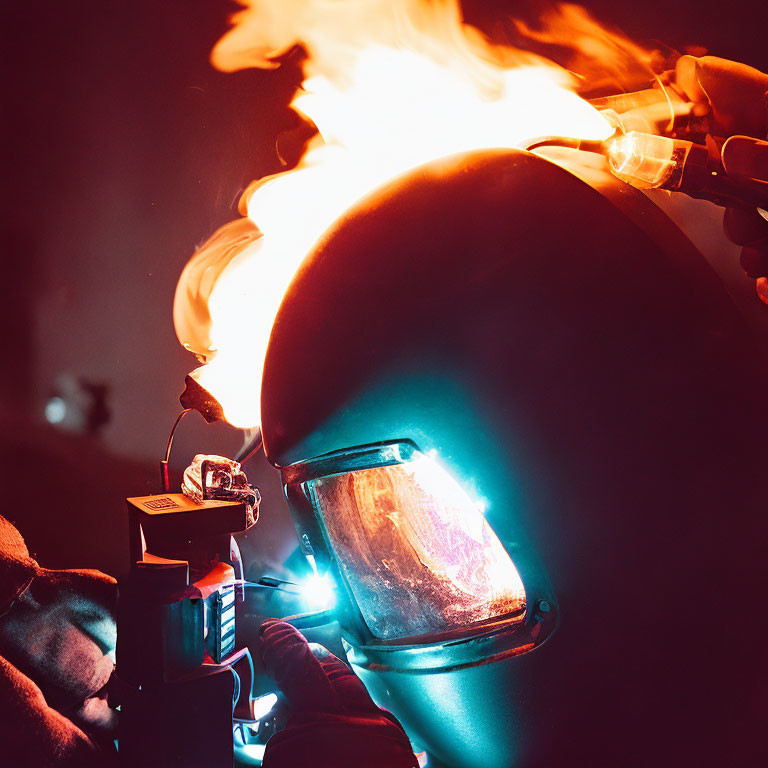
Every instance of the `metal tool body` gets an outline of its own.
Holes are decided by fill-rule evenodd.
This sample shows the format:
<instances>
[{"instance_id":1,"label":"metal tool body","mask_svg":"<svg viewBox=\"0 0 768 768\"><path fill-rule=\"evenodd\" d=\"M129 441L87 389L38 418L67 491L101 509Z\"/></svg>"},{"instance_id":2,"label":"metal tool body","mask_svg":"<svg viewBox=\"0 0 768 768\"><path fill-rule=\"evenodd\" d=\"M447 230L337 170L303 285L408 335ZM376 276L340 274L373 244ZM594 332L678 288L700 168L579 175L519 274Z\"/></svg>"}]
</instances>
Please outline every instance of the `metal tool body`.
<instances>
[{"instance_id":1,"label":"metal tool body","mask_svg":"<svg viewBox=\"0 0 768 768\"><path fill-rule=\"evenodd\" d=\"M768 179L756 177L746 178L729 170L728 154L735 141L753 143L754 149L768 151L768 143L754 137L739 136L723 137L715 135L710 114L696 114L691 103L675 88L672 72L662 76L664 82L645 90L590 100L592 105L601 111L616 129L615 134L597 146L582 142L580 149L603 152L607 158L612 171L625 181L641 188L658 188L681 192L695 198L704 199L726 207L768 208ZM639 166L656 153L664 156L656 159L663 167L663 177L651 183L640 175L634 176L620 167L630 160ZM620 147L624 162L616 162L615 154Z\"/></svg>"},{"instance_id":2,"label":"metal tool body","mask_svg":"<svg viewBox=\"0 0 768 768\"><path fill-rule=\"evenodd\" d=\"M251 719L252 662L247 648L235 649L235 570L231 557L231 534L250 527L246 503L213 500L196 503L180 493L128 499L131 563L130 572L119 583L117 674L121 690L121 714L119 736L119 757L122 766L164 768L174 766L215 768L233 765L233 715L243 720Z\"/></svg>"}]
</instances>

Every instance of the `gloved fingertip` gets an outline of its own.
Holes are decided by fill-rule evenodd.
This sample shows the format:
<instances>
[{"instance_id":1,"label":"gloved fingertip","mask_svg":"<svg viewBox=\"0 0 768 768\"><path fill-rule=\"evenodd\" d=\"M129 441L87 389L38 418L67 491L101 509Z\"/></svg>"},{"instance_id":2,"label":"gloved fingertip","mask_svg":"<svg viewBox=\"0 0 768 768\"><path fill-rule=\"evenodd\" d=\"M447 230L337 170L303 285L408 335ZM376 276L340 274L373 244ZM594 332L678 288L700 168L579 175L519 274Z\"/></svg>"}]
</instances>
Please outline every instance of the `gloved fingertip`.
<instances>
[{"instance_id":1,"label":"gloved fingertip","mask_svg":"<svg viewBox=\"0 0 768 768\"><path fill-rule=\"evenodd\" d=\"M760 245L764 241L768 241L768 223L757 213L756 209L728 208L724 211L723 222L724 232L730 241L739 245L745 246Z\"/></svg>"},{"instance_id":2,"label":"gloved fingertip","mask_svg":"<svg viewBox=\"0 0 768 768\"><path fill-rule=\"evenodd\" d=\"M314 657L305 637L292 625L280 620L270 620L263 623L259 640L261 657L267 674L272 678L293 707L298 710L335 711L339 706L338 698L319 660Z\"/></svg>"},{"instance_id":3,"label":"gloved fingertip","mask_svg":"<svg viewBox=\"0 0 768 768\"><path fill-rule=\"evenodd\" d=\"M262 656L266 660L266 656L271 653L304 653L307 646L306 640L296 628L281 620L272 619L262 623L259 629L259 638Z\"/></svg>"},{"instance_id":4,"label":"gloved fingertip","mask_svg":"<svg viewBox=\"0 0 768 768\"><path fill-rule=\"evenodd\" d=\"M768 250L758 247L751 247L749 246L742 249L740 260L741 267L748 276L756 279L768 276Z\"/></svg>"},{"instance_id":5,"label":"gloved fingertip","mask_svg":"<svg viewBox=\"0 0 768 768\"><path fill-rule=\"evenodd\" d=\"M721 152L723 165L727 174L734 179L750 181L754 183L768 183L768 142L748 136L735 135L728 138L723 145Z\"/></svg>"},{"instance_id":6,"label":"gloved fingertip","mask_svg":"<svg viewBox=\"0 0 768 768\"><path fill-rule=\"evenodd\" d=\"M689 54L683 54L678 59L675 65L675 76L677 85L687 92L689 86L692 79L695 78L695 72L696 58Z\"/></svg>"},{"instance_id":7,"label":"gloved fingertip","mask_svg":"<svg viewBox=\"0 0 768 768\"><path fill-rule=\"evenodd\" d=\"M280 620L273 618L269 618L264 620L257 630L257 634L260 638L268 628L273 624Z\"/></svg>"},{"instance_id":8,"label":"gloved fingertip","mask_svg":"<svg viewBox=\"0 0 768 768\"><path fill-rule=\"evenodd\" d=\"M756 290L759 298L764 304L768 305L768 277L759 277L756 282Z\"/></svg>"},{"instance_id":9,"label":"gloved fingertip","mask_svg":"<svg viewBox=\"0 0 768 768\"><path fill-rule=\"evenodd\" d=\"M701 57L695 59L694 70L696 83L699 93L699 101L704 101L710 106L712 106L712 98L710 91L712 84L713 69L717 67L713 57Z\"/></svg>"},{"instance_id":10,"label":"gloved fingertip","mask_svg":"<svg viewBox=\"0 0 768 768\"><path fill-rule=\"evenodd\" d=\"M680 57L676 64L676 83L678 90L682 91L684 96L694 103L694 110L698 110L698 114L705 113L709 110L709 100L701 82L701 66L700 61L697 57L687 54Z\"/></svg>"},{"instance_id":11,"label":"gloved fingertip","mask_svg":"<svg viewBox=\"0 0 768 768\"><path fill-rule=\"evenodd\" d=\"M326 655L318 658L325 674L345 709L349 711L366 712L379 712L380 710L371 697L362 681L349 666L329 651L323 649Z\"/></svg>"}]
</instances>

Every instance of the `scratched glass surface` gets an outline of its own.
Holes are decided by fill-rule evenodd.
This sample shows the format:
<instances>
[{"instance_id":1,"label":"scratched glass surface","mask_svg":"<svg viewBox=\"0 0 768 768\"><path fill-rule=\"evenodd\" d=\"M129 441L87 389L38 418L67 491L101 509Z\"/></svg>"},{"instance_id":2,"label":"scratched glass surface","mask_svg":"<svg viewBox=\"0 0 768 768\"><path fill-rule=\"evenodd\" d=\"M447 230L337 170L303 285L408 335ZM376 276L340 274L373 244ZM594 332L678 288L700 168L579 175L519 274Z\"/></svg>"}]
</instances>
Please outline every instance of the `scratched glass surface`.
<instances>
[{"instance_id":1,"label":"scratched glass surface","mask_svg":"<svg viewBox=\"0 0 768 768\"><path fill-rule=\"evenodd\" d=\"M395 639L456 630L481 621L521 611L525 604L525 593L518 571L477 505L451 475L431 457L420 453L415 460L401 464L369 469L313 481L311 485L339 563L371 632L381 639Z\"/></svg>"}]
</instances>

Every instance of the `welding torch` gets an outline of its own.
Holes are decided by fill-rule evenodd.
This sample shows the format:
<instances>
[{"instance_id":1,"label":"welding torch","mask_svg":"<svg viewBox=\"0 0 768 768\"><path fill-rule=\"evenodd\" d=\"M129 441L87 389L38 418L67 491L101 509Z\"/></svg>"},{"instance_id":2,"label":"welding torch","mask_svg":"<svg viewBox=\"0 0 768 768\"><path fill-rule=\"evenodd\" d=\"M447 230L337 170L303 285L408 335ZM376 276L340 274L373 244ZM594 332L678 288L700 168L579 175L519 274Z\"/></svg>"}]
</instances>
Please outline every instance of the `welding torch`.
<instances>
[{"instance_id":1,"label":"welding torch","mask_svg":"<svg viewBox=\"0 0 768 768\"><path fill-rule=\"evenodd\" d=\"M708 200L722 206L751 209L755 208L768 221L768 176L760 168L746 176L737 161L746 154L767 158L764 166L768 167L768 142L745 136L737 135L724 139L706 135L703 143L660 135L633 129L632 123L611 109L605 109L600 112L614 128L614 134L602 141L582 140L559 136L541 137L529 142L524 148L530 151L543 146L563 146L604 155L611 172L620 179L639 189L661 189L680 192L691 197Z\"/></svg>"},{"instance_id":2,"label":"welding torch","mask_svg":"<svg viewBox=\"0 0 768 768\"><path fill-rule=\"evenodd\" d=\"M541 137L528 143L525 148L529 150L544 146L564 146L602 154L613 174L636 188L674 191L736 209L756 210L768 221L768 143L753 136L762 136L761 109L768 105L766 98L767 76L748 66L713 57L699 59L683 56L674 69L657 75L654 86L637 91L587 99L613 128L613 134L603 141L584 141L563 137ZM744 106L741 110L733 105L737 94ZM735 122L733 132L726 124Z\"/></svg>"},{"instance_id":3,"label":"welding torch","mask_svg":"<svg viewBox=\"0 0 768 768\"><path fill-rule=\"evenodd\" d=\"M768 158L768 142L744 136L732 136L725 140L708 137L705 144L635 131L623 132L617 130L612 136L603 141L578 140L561 137L542 137L524 147L529 151L544 146L563 146L604 155L611 172L620 179L639 189L660 189L681 192L691 197L708 200L724 207L757 208L760 214L768 221L768 178L746 177L739 173L729 173L729 158L743 154L744 150L765 152Z\"/></svg>"}]
</instances>

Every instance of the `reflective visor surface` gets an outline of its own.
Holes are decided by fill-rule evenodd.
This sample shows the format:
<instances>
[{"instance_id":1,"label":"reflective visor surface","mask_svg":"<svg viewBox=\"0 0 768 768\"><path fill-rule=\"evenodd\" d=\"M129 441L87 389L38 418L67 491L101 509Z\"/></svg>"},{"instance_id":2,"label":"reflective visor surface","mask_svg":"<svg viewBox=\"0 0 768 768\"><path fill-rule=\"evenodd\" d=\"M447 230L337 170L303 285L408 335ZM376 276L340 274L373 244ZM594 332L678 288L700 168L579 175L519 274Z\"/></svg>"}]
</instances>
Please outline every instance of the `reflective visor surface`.
<instances>
[{"instance_id":1,"label":"reflective visor surface","mask_svg":"<svg viewBox=\"0 0 768 768\"><path fill-rule=\"evenodd\" d=\"M360 470L311 480L305 484L344 576L372 634L381 639L399 639L458 630L488 619L521 612L525 605L525 590L514 564L477 505L451 475L431 457L415 451L412 460L403 463Z\"/></svg>"}]
</instances>

